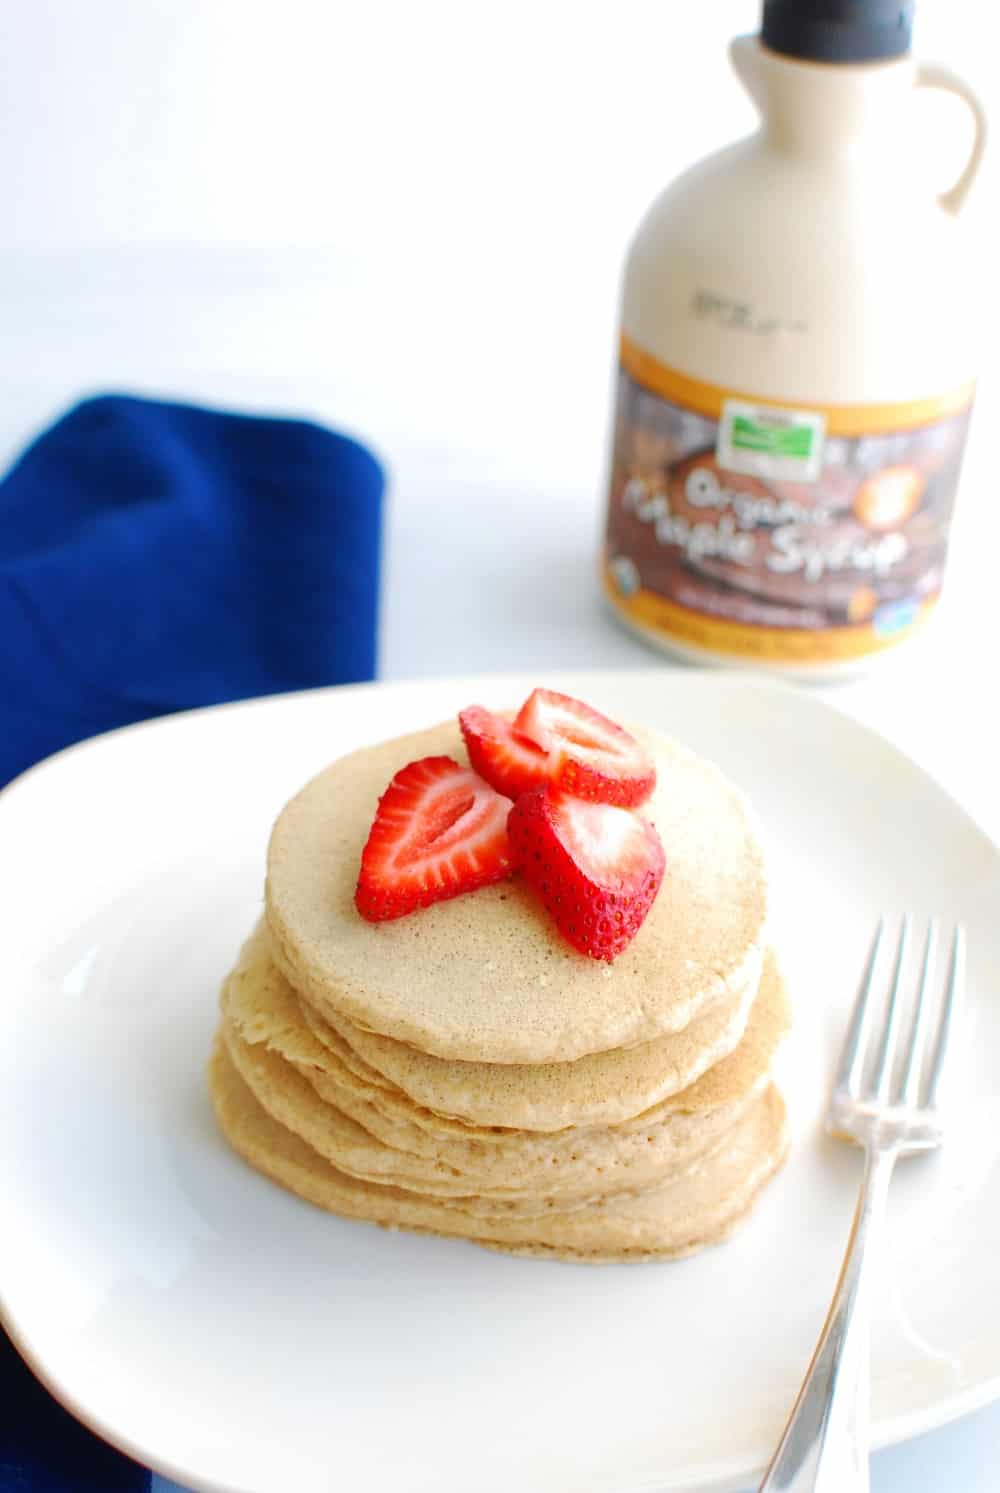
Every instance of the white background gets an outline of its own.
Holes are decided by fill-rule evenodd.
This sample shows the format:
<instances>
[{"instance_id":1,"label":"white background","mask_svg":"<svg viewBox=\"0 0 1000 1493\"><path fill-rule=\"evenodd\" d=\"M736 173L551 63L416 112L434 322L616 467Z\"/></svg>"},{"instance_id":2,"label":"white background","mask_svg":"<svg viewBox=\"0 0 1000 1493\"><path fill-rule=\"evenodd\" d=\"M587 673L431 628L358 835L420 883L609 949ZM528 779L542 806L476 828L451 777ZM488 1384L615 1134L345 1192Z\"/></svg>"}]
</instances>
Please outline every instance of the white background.
<instances>
[{"instance_id":1,"label":"white background","mask_svg":"<svg viewBox=\"0 0 1000 1493\"><path fill-rule=\"evenodd\" d=\"M7 5L0 62L0 348L0 458L80 394L116 387L310 415L368 438L392 469L381 672L390 676L588 664L640 667L650 656L601 615L594 578L619 270L626 243L647 203L677 170L753 125L753 113L725 63L727 38L757 24L751 0L618 0L604 4L547 0L357 0L353 5L287 0L24 0ZM991 451L1000 408L993 363L998 311L994 285L983 284L984 376L959 513L949 597L934 636L871 683L848 687L841 701L895 736L996 827L993 636L1000 511ZM1000 1445L1000 1411L876 1459L877 1493L993 1493ZM1000 73L991 6L980 0L921 0L916 50L961 70L991 103ZM929 188L954 176L969 134L959 105L928 96L923 129L899 143L927 161ZM970 214L972 231L992 235L996 170L989 162Z\"/></svg>"}]
</instances>

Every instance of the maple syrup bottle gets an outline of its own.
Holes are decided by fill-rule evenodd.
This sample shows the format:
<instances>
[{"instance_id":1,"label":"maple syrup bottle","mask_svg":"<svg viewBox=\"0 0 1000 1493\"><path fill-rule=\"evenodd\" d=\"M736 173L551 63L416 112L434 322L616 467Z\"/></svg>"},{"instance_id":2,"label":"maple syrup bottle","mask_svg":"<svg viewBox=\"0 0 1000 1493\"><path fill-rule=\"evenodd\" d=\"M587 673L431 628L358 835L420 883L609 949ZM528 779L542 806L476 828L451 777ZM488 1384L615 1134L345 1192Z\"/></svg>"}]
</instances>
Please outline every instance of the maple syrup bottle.
<instances>
[{"instance_id":1,"label":"maple syrup bottle","mask_svg":"<svg viewBox=\"0 0 1000 1493\"><path fill-rule=\"evenodd\" d=\"M667 188L646 214L628 255L622 300L620 360L603 572L607 596L618 615L654 645L697 661L760 666L804 677L853 670L913 636L933 611L942 586L949 528L973 397L976 278L968 267L961 211L981 158L986 126L978 98L955 74L910 56L912 4L886 0L766 0L760 35L733 41L730 61L761 115L758 132L697 164ZM912 141L911 119L923 88L949 89L969 105L976 128L971 154L955 184L940 195Z\"/></svg>"}]
</instances>

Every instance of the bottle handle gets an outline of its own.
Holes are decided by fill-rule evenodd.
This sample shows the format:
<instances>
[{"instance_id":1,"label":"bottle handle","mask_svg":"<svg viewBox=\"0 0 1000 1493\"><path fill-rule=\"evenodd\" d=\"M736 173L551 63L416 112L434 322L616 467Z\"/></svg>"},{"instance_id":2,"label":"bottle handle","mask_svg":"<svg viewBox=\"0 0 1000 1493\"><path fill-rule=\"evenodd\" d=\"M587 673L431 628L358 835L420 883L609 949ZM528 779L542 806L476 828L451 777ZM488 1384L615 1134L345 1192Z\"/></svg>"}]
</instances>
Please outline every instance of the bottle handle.
<instances>
[{"instance_id":1,"label":"bottle handle","mask_svg":"<svg viewBox=\"0 0 1000 1493\"><path fill-rule=\"evenodd\" d=\"M938 196L938 201L945 210L954 215L960 212L982 162L987 136L987 121L985 111L980 99L970 85L961 77L942 65L931 62L917 63L915 77L916 87L935 88L954 94L964 102L973 116L975 132L972 148L965 167L953 186Z\"/></svg>"}]
</instances>

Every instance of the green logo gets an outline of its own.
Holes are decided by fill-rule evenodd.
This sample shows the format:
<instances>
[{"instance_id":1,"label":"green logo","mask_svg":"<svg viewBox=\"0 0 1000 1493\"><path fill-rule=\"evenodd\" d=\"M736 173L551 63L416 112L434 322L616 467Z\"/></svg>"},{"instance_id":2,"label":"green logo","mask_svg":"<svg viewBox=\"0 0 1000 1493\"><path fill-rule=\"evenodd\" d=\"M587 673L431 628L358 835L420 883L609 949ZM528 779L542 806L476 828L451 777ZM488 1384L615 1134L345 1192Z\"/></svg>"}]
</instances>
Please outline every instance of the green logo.
<instances>
[{"instance_id":1,"label":"green logo","mask_svg":"<svg viewBox=\"0 0 1000 1493\"><path fill-rule=\"evenodd\" d=\"M725 470L750 474L768 480L817 481L822 469L826 419L819 412L799 409L784 409L736 400L726 400L723 405L718 433L716 455L720 466Z\"/></svg>"},{"instance_id":2,"label":"green logo","mask_svg":"<svg viewBox=\"0 0 1000 1493\"><path fill-rule=\"evenodd\" d=\"M772 421L765 421L741 414L734 414L730 429L730 441L732 450L758 453L768 456L809 462L812 455L814 443L817 432L812 425Z\"/></svg>"}]
</instances>

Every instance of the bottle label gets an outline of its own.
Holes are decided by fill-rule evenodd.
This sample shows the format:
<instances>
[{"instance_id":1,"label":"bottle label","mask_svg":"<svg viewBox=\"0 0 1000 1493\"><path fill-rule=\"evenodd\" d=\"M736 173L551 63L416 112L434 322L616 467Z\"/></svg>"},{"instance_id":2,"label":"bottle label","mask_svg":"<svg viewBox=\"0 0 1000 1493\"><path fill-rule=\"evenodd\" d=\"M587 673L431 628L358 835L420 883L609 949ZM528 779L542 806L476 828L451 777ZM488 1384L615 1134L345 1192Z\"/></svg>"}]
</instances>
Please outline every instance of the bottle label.
<instances>
[{"instance_id":1,"label":"bottle label","mask_svg":"<svg viewBox=\"0 0 1000 1493\"><path fill-rule=\"evenodd\" d=\"M663 365L623 336L613 452L606 554L606 588L615 606L647 632L723 655L805 666L862 657L899 642L927 617L941 590L949 528L972 403L972 385L937 398L897 405L800 407L700 383Z\"/></svg>"}]
</instances>

